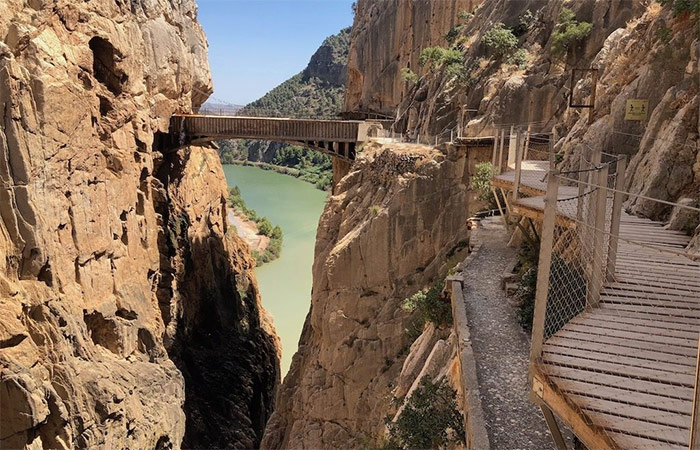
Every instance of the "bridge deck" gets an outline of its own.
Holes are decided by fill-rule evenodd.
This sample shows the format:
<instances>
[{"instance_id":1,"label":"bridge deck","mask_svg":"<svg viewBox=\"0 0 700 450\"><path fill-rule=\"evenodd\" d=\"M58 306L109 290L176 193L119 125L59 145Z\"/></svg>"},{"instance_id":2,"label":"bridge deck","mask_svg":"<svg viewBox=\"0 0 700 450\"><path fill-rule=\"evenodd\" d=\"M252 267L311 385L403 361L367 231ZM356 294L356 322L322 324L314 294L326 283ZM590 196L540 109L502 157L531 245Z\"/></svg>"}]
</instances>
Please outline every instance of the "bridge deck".
<instances>
[{"instance_id":1,"label":"bridge deck","mask_svg":"<svg viewBox=\"0 0 700 450\"><path fill-rule=\"evenodd\" d=\"M618 255L613 281L603 284L599 306L585 309L545 340L541 362L535 366L536 383L542 383L542 399L580 436L596 436L612 448L639 449L687 449L689 445L691 415L700 330L700 263L678 254L656 251L650 247L683 252L690 239L684 233L665 229L662 223L622 214ZM546 163L525 160L521 176L522 192L537 196L518 200L512 208L518 213L537 219L543 218ZM494 186L513 189L514 174L510 172L496 177ZM573 226L572 214L560 207L557 213L557 224ZM560 198L573 194L565 189Z\"/></svg>"}]
</instances>

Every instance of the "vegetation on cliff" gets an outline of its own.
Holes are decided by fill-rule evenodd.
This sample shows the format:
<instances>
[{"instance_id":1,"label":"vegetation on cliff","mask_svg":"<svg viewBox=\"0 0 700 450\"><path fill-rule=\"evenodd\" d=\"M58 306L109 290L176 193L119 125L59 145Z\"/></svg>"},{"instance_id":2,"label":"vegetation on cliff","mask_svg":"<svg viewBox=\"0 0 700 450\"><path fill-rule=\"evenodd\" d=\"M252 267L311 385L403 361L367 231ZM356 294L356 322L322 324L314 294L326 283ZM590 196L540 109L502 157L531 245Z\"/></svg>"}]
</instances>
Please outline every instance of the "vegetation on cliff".
<instances>
[{"instance_id":1,"label":"vegetation on cliff","mask_svg":"<svg viewBox=\"0 0 700 450\"><path fill-rule=\"evenodd\" d=\"M261 254L255 250L252 251L257 267L280 257L283 237L282 229L276 225L273 226L267 217L259 216L255 210L248 207L242 197L238 185L229 189L228 203L229 207L233 209L235 213L240 214L252 221L257 225L259 235L265 236L269 237L269 242L263 253Z\"/></svg>"},{"instance_id":2,"label":"vegetation on cliff","mask_svg":"<svg viewBox=\"0 0 700 450\"><path fill-rule=\"evenodd\" d=\"M464 418L458 409L456 391L449 386L444 377L436 381L431 380L427 375L421 379L419 385L406 402L403 409L395 420L387 419L388 438L379 448L383 450L426 449L446 448L449 444L460 443L465 444Z\"/></svg>"}]
</instances>

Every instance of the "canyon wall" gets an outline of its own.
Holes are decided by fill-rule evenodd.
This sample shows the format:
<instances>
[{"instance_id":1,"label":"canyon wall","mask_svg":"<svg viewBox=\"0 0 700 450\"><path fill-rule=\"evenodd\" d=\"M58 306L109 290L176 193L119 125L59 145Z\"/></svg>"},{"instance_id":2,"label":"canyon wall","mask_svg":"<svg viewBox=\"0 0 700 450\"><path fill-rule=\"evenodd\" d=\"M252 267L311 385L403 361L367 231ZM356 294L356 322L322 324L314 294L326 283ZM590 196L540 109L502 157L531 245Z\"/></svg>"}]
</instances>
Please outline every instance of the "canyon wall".
<instances>
[{"instance_id":1,"label":"canyon wall","mask_svg":"<svg viewBox=\"0 0 700 450\"><path fill-rule=\"evenodd\" d=\"M422 49L443 43L445 34L458 23L458 14L462 11L472 11L479 1L475 0L361 0L356 3L355 16L351 37L351 44L348 62L345 104L345 111L369 111L392 115L407 91L407 84L401 79L400 72L404 67L417 71L419 67L418 61Z\"/></svg>"},{"instance_id":2,"label":"canyon wall","mask_svg":"<svg viewBox=\"0 0 700 450\"><path fill-rule=\"evenodd\" d=\"M563 154L564 168L595 147L611 154L629 154L628 187L631 192L673 201L697 202L700 197L700 118L698 112L700 73L698 67L700 51L698 14L674 12L674 8L654 1L624 0L584 0L573 2L561 0L483 1L471 17L454 17L453 2L437 2L446 14L452 14L454 35L451 43L439 32L416 39L416 28L425 27L430 16L415 15L424 3L418 0L402 2L359 0L350 55L346 109L361 108L396 115L398 128L413 136L444 136L461 129L464 136L491 135L498 126L531 126L534 131L554 132L557 152ZM593 121L588 123L588 109L568 108L573 68L597 68L599 76ZM592 24L591 34L559 54L553 50L553 32L558 31L564 7L571 9L578 20ZM484 44L483 37L498 22L515 31L519 60L500 57ZM459 68L417 66L416 59L421 49L433 45L455 48L464 56ZM675 213L670 208L644 201L631 201L630 211L664 221ZM625 121L626 99L649 99L649 113L647 121ZM577 101L587 103L591 90L591 80L578 76L572 92ZM416 83L402 80L399 74L403 68L411 68L419 77ZM449 19L437 13L432 18L436 24L449 24Z\"/></svg>"},{"instance_id":3,"label":"canyon wall","mask_svg":"<svg viewBox=\"0 0 700 450\"><path fill-rule=\"evenodd\" d=\"M185 446L250 448L258 443L266 417L271 411L278 369L276 339L261 308L250 257L244 244L227 231L225 212L226 184L215 152L195 147L165 156L150 151L155 131L167 131L170 114L198 107L212 90L206 53L207 45L192 1L117 2L101 0L87 2L2 0L0 22L0 289L0 440L1 448L179 448L185 438Z\"/></svg>"},{"instance_id":4,"label":"canyon wall","mask_svg":"<svg viewBox=\"0 0 700 450\"><path fill-rule=\"evenodd\" d=\"M316 242L311 305L291 368L280 390L277 406L267 426L262 448L356 448L373 441L384 431L383 419L391 409L391 400L398 382L410 386L414 378L401 373L412 342L406 330L411 315L400 307L402 300L446 274L451 256L456 264L465 254L454 254L466 245L467 233L469 175L465 153L451 150L445 153L434 149L396 144L368 144L335 190L320 219ZM411 369L420 370L427 354L440 338L444 347L446 337L433 330L426 333ZM400 396L406 395L406 386L402 386Z\"/></svg>"}]
</instances>

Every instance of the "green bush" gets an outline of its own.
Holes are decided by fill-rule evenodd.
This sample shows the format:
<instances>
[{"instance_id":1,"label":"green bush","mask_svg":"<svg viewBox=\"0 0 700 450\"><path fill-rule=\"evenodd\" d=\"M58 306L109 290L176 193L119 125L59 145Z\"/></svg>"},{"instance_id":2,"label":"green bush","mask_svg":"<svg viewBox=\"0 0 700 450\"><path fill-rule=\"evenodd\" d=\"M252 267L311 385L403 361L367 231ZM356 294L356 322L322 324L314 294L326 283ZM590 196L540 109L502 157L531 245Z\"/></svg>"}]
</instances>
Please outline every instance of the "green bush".
<instances>
[{"instance_id":1,"label":"green bush","mask_svg":"<svg viewBox=\"0 0 700 450\"><path fill-rule=\"evenodd\" d=\"M482 41L486 47L490 49L496 57L500 58L513 52L516 48L519 42L517 38L510 29L505 27L504 23L497 23L483 35Z\"/></svg>"},{"instance_id":2,"label":"green bush","mask_svg":"<svg viewBox=\"0 0 700 450\"><path fill-rule=\"evenodd\" d=\"M449 49L439 46L427 47L421 53L419 57L419 65L422 66L428 65L429 70L434 71L438 68L444 65L448 65L456 63L463 63L464 57L460 50L452 48Z\"/></svg>"},{"instance_id":3,"label":"green bush","mask_svg":"<svg viewBox=\"0 0 700 450\"><path fill-rule=\"evenodd\" d=\"M559 21L552 35L552 50L554 54L561 55L566 53L571 45L581 42L591 33L593 25L587 22L580 22L576 20L575 12L567 8L563 8L560 15Z\"/></svg>"},{"instance_id":4,"label":"green bush","mask_svg":"<svg viewBox=\"0 0 700 450\"><path fill-rule=\"evenodd\" d=\"M258 234L266 236L271 236L273 228L272 224L270 222L266 217L261 217L257 222L258 230Z\"/></svg>"},{"instance_id":5,"label":"green bush","mask_svg":"<svg viewBox=\"0 0 700 450\"><path fill-rule=\"evenodd\" d=\"M413 72L410 68L403 68L401 71L401 76L402 80L408 82L412 84L416 84L418 82L419 78L417 74Z\"/></svg>"},{"instance_id":6,"label":"green bush","mask_svg":"<svg viewBox=\"0 0 700 450\"><path fill-rule=\"evenodd\" d=\"M535 298L537 278L537 266L531 267L522 275L522 278L515 295L520 305L519 316L520 325L528 332L532 330L532 323L534 315Z\"/></svg>"},{"instance_id":7,"label":"green bush","mask_svg":"<svg viewBox=\"0 0 700 450\"><path fill-rule=\"evenodd\" d=\"M444 377L436 382L431 381L430 376L425 376L421 380L419 385L408 399L403 410L395 422L387 420L387 426L389 431L388 440L380 447L384 450L413 449L429 449L444 448L454 443L465 443L464 419L458 408L456 396L456 391L449 386Z\"/></svg>"},{"instance_id":8,"label":"green bush","mask_svg":"<svg viewBox=\"0 0 700 450\"><path fill-rule=\"evenodd\" d=\"M489 162L483 162L476 165L476 173L472 178L470 184L470 188L478 192L478 199L487 203L488 210L498 209L498 204L493 195L491 188L491 181L494 174L494 166ZM499 192L498 195L502 205L504 205L504 200Z\"/></svg>"},{"instance_id":9,"label":"green bush","mask_svg":"<svg viewBox=\"0 0 700 450\"><path fill-rule=\"evenodd\" d=\"M512 64L516 66L520 69L522 69L526 67L529 60L527 51L523 49L519 49L507 57L506 61L508 64Z\"/></svg>"},{"instance_id":10,"label":"green bush","mask_svg":"<svg viewBox=\"0 0 700 450\"><path fill-rule=\"evenodd\" d=\"M427 291L420 291L403 301L401 305L403 309L411 312L418 311L420 319L420 329L425 322L431 322L438 326L446 324L451 325L453 320L451 307L451 303L449 297L443 297L443 293L445 285L444 280L439 280L432 285Z\"/></svg>"}]
</instances>

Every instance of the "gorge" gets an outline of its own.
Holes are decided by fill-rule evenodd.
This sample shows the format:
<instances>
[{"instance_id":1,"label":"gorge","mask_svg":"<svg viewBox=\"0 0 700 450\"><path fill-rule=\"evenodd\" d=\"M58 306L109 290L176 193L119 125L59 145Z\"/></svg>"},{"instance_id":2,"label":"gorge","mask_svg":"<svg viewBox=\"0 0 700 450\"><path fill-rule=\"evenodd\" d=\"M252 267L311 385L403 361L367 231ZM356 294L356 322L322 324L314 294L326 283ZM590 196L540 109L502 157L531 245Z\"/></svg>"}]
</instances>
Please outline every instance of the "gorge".
<instances>
[{"instance_id":1,"label":"gorge","mask_svg":"<svg viewBox=\"0 0 700 450\"><path fill-rule=\"evenodd\" d=\"M389 433L425 381L441 382L454 392L454 409L465 426L440 429L452 446L479 447L478 376L468 377L464 303L456 306L454 288L467 280L482 287L495 280L454 279L479 245L472 230L474 213L486 206L474 181L478 163L496 161L497 132L518 146L512 126L533 137L533 154L541 144L556 171L574 171L597 150L627 156L624 211L633 220L653 220L685 245L677 253L695 255L700 247L700 7L684 0L357 0L353 26L325 42L304 71L256 105L269 110L271 97L283 97L284 117L293 117L295 98L307 102L298 112L343 112L348 119L395 118L389 127L401 137L373 136L358 146L357 157L328 194L298 180L254 168L221 166L226 153L207 143L160 152L155 136L170 132L172 116L197 112L213 92L205 36L194 0L90 0L0 0L0 449L117 448L142 449L213 448L315 449L411 447ZM246 201L286 232L282 258L256 271L249 247L228 226L227 185L238 184ZM435 285L444 317L427 319L409 301ZM247 142L245 159L272 162L281 144ZM526 239L528 227L538 239L544 228L524 219L510 223L512 244ZM646 120L629 120L626 110L630 99L647 101ZM591 111L570 107L570 97L586 99L596 91ZM699 324L690 320L675 325L679 334L695 336ZM597 77L570 81L576 68L595 69ZM638 363L645 384L658 364ZM325 104L310 93L311 85L328 88ZM683 294L681 309L694 311L692 294ZM685 336L683 354L698 350ZM698 281L690 262L681 272ZM637 417L638 410L630 409L621 418ZM453 292L443 297L442 282ZM414 143L419 135L432 145ZM516 375L525 386L528 373Z\"/></svg>"}]
</instances>

